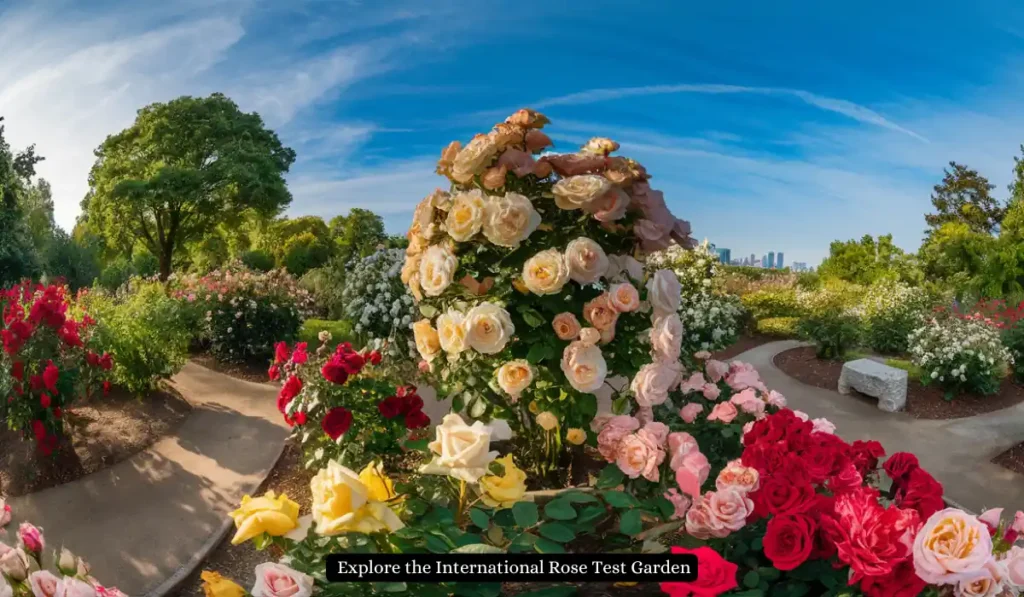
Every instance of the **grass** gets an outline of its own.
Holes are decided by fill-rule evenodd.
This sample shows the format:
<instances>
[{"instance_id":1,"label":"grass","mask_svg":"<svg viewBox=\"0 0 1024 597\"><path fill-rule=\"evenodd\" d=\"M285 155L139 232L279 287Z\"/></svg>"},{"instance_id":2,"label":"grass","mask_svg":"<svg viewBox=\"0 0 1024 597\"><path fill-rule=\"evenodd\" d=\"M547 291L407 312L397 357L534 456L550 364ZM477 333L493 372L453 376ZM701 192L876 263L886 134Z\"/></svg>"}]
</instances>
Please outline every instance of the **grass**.
<instances>
[{"instance_id":1,"label":"grass","mask_svg":"<svg viewBox=\"0 0 1024 597\"><path fill-rule=\"evenodd\" d=\"M325 330L331 333L332 339L329 344L333 347L343 342L351 342L355 345L355 335L352 329L351 323L346 320L336 320L306 319L299 333L299 340L307 342L312 347L316 347L320 345L318 334Z\"/></svg>"},{"instance_id":2,"label":"grass","mask_svg":"<svg viewBox=\"0 0 1024 597\"><path fill-rule=\"evenodd\" d=\"M887 359L885 364L892 367L902 369L908 372L908 375L912 378L921 378L921 369L909 361L901 359L891 358L892 359Z\"/></svg>"}]
</instances>

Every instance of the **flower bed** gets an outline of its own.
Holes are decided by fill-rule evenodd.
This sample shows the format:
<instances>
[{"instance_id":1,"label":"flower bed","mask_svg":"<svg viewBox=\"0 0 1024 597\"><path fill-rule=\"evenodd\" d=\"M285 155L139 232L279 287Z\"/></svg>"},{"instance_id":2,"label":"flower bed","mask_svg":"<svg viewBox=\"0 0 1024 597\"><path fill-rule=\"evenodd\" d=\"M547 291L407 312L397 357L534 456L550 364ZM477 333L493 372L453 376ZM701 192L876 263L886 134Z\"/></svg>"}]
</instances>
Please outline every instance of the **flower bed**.
<instances>
[{"instance_id":1,"label":"flower bed","mask_svg":"<svg viewBox=\"0 0 1024 597\"><path fill-rule=\"evenodd\" d=\"M921 369L921 384L935 384L943 387L950 399L961 392L971 392L981 394L993 394L997 392L1002 379L1007 376L1008 369L1013 363L1013 357L1003 345L998 330L980 319L948 317L940 319L932 319L911 333L909 341L913 363Z\"/></svg>"}]
</instances>

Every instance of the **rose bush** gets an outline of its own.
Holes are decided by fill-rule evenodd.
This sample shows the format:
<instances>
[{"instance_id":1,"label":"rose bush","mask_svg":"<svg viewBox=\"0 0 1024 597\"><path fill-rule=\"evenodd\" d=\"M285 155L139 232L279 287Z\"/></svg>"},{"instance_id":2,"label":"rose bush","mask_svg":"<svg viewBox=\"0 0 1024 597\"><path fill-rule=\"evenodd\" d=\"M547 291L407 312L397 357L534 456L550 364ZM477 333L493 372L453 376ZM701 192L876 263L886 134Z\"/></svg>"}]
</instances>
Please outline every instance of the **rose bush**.
<instances>
[{"instance_id":1,"label":"rose bush","mask_svg":"<svg viewBox=\"0 0 1024 597\"><path fill-rule=\"evenodd\" d=\"M998 329L988 324L984 320L972 318L943 317L931 319L909 335L910 352L913 363L920 368L923 384L937 383L946 390L948 399L963 391L984 394L997 393L1001 381L1014 361L1013 357L1003 345Z\"/></svg>"},{"instance_id":2,"label":"rose bush","mask_svg":"<svg viewBox=\"0 0 1024 597\"><path fill-rule=\"evenodd\" d=\"M863 319L866 344L874 350L887 354L903 354L908 350L908 336L924 322L929 300L926 292L919 288L915 288L896 280L884 279L869 287L859 308L859 313Z\"/></svg>"},{"instance_id":3,"label":"rose bush","mask_svg":"<svg viewBox=\"0 0 1024 597\"><path fill-rule=\"evenodd\" d=\"M404 251L400 249L382 249L356 262L346 276L342 297L344 316L353 323L353 329L365 346L383 352L385 357L407 360L417 356L415 344L412 338L411 325L416 315L413 297L402 283L400 276L405 257Z\"/></svg>"}]
</instances>

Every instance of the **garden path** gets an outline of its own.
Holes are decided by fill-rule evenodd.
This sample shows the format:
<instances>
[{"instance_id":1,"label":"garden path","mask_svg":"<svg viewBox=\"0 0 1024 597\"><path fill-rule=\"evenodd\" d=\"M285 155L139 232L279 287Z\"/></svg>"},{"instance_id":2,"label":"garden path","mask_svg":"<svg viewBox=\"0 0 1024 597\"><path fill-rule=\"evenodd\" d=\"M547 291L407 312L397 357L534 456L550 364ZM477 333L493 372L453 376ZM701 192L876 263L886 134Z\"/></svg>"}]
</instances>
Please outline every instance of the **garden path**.
<instances>
[{"instance_id":1,"label":"garden path","mask_svg":"<svg viewBox=\"0 0 1024 597\"><path fill-rule=\"evenodd\" d=\"M287 430L275 406L276 387L235 379L189 362L171 383L194 406L191 415L172 433L130 459L76 481L10 500L16 520L30 520L42 527L50 549L64 546L87 559L96 578L135 597L164 595L188 575L232 528L228 513L236 507L243 494L255 491L272 469L282 451Z\"/></svg>"},{"instance_id":2,"label":"garden path","mask_svg":"<svg viewBox=\"0 0 1024 597\"><path fill-rule=\"evenodd\" d=\"M1002 410L966 418L950 420L918 420L904 413L887 413L878 409L874 399L862 399L807 385L793 379L774 366L773 359L777 353L805 344L795 341L780 341L758 346L734 358L752 364L758 371L768 388L779 391L786 397L790 408L803 411L813 418L824 417L836 424L838 434L848 441L873 439L881 442L889 454L901 451L913 452L928 471L943 484L949 501L978 513L988 507L1003 505L1012 509L1024 509L1024 477L993 463L991 459L1024 439L1024 402Z\"/></svg>"}]
</instances>

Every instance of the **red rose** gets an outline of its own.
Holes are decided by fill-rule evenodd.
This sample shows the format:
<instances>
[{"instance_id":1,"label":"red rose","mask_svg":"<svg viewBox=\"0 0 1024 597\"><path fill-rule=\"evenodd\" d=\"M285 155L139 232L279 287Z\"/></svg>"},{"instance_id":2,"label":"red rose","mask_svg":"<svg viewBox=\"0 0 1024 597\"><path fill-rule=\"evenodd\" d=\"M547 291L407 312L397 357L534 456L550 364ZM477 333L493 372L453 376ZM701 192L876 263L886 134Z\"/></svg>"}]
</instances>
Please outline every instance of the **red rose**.
<instances>
[{"instance_id":1,"label":"red rose","mask_svg":"<svg viewBox=\"0 0 1024 597\"><path fill-rule=\"evenodd\" d=\"M51 398L48 394L44 393L40 397L40 404L43 409L49 408L51 404Z\"/></svg>"},{"instance_id":2,"label":"red rose","mask_svg":"<svg viewBox=\"0 0 1024 597\"><path fill-rule=\"evenodd\" d=\"M402 400L402 408L401 410L403 414L408 414L423 410L424 404L423 399L417 394L407 394Z\"/></svg>"},{"instance_id":3,"label":"red rose","mask_svg":"<svg viewBox=\"0 0 1024 597\"><path fill-rule=\"evenodd\" d=\"M863 478L855 465L851 462L847 462L846 466L839 472L828 479L828 486L832 493L836 495L849 492L859 487L863 484Z\"/></svg>"},{"instance_id":4,"label":"red rose","mask_svg":"<svg viewBox=\"0 0 1024 597\"><path fill-rule=\"evenodd\" d=\"M793 570L806 561L811 554L817 525L812 519L804 515L785 515L773 517L768 523L763 542L764 555L773 563L774 567L780 570Z\"/></svg>"},{"instance_id":5,"label":"red rose","mask_svg":"<svg viewBox=\"0 0 1024 597\"><path fill-rule=\"evenodd\" d=\"M21 361L15 361L12 366L11 375L19 381L23 381L24 375L24 363Z\"/></svg>"},{"instance_id":6,"label":"red rose","mask_svg":"<svg viewBox=\"0 0 1024 597\"><path fill-rule=\"evenodd\" d=\"M55 407L53 410L53 414L55 418L60 419L62 416L62 409L59 407Z\"/></svg>"},{"instance_id":7,"label":"red rose","mask_svg":"<svg viewBox=\"0 0 1024 597\"><path fill-rule=\"evenodd\" d=\"M83 345L78 330L78 325L73 320L69 320L58 330L58 334L67 345L74 347L80 347Z\"/></svg>"},{"instance_id":8,"label":"red rose","mask_svg":"<svg viewBox=\"0 0 1024 597\"><path fill-rule=\"evenodd\" d=\"M338 355L340 361L350 375L355 375L359 373L365 365L365 360L363 356L355 352L347 352Z\"/></svg>"},{"instance_id":9,"label":"red rose","mask_svg":"<svg viewBox=\"0 0 1024 597\"><path fill-rule=\"evenodd\" d=\"M306 351L307 347L307 342L301 342L297 344L291 357L292 362L298 365L306 363L308 359L308 355Z\"/></svg>"},{"instance_id":10,"label":"red rose","mask_svg":"<svg viewBox=\"0 0 1024 597\"><path fill-rule=\"evenodd\" d=\"M108 370L112 369L113 364L111 355L105 352L100 359L100 364L103 370Z\"/></svg>"},{"instance_id":11,"label":"red rose","mask_svg":"<svg viewBox=\"0 0 1024 597\"><path fill-rule=\"evenodd\" d=\"M278 364L272 364L268 370L268 376L271 381L277 381L280 377L280 370Z\"/></svg>"},{"instance_id":12,"label":"red rose","mask_svg":"<svg viewBox=\"0 0 1024 597\"><path fill-rule=\"evenodd\" d=\"M293 420L296 425L304 425L307 421L307 415L304 411L300 411L295 413Z\"/></svg>"},{"instance_id":13,"label":"red rose","mask_svg":"<svg viewBox=\"0 0 1024 597\"><path fill-rule=\"evenodd\" d=\"M349 375L348 369L341 360L339 355L335 354L322 366L321 373L324 378L333 383L340 385L346 383Z\"/></svg>"},{"instance_id":14,"label":"red rose","mask_svg":"<svg viewBox=\"0 0 1024 597\"><path fill-rule=\"evenodd\" d=\"M108 395L111 388L111 384L109 380L105 380L102 385L102 388L104 395Z\"/></svg>"},{"instance_id":15,"label":"red rose","mask_svg":"<svg viewBox=\"0 0 1024 597\"><path fill-rule=\"evenodd\" d=\"M290 353L286 342L280 341L275 344L275 351L274 364L283 364L289 360Z\"/></svg>"},{"instance_id":16,"label":"red rose","mask_svg":"<svg viewBox=\"0 0 1024 597\"><path fill-rule=\"evenodd\" d=\"M100 367L100 357L96 353L92 351L88 351L86 355L86 361L89 366L94 367Z\"/></svg>"},{"instance_id":17,"label":"red rose","mask_svg":"<svg viewBox=\"0 0 1024 597\"><path fill-rule=\"evenodd\" d=\"M900 452L894 454L884 462L883 467L886 473L896 485L902 485L911 472L920 467L918 459L914 454L906 452Z\"/></svg>"},{"instance_id":18,"label":"red rose","mask_svg":"<svg viewBox=\"0 0 1024 597\"><path fill-rule=\"evenodd\" d=\"M851 567L850 585L859 582L864 576L886 576L904 560L911 557L913 540L922 523L916 511L897 507L881 508L878 490L863 486L853 491L837 497L833 515L822 517L821 522L823 528L836 546L839 561Z\"/></svg>"},{"instance_id":19,"label":"red rose","mask_svg":"<svg viewBox=\"0 0 1024 597\"><path fill-rule=\"evenodd\" d=\"M928 584L916 575L912 559L908 558L895 567L890 574L882 576L867 576L862 581L860 587L866 597L917 597L925 588Z\"/></svg>"},{"instance_id":20,"label":"red rose","mask_svg":"<svg viewBox=\"0 0 1024 597\"><path fill-rule=\"evenodd\" d=\"M378 403L378 410L383 417L387 419L391 419L396 417L403 413L403 399L397 396L390 396Z\"/></svg>"},{"instance_id":21,"label":"red rose","mask_svg":"<svg viewBox=\"0 0 1024 597\"><path fill-rule=\"evenodd\" d=\"M674 546L670 548L672 554L694 554L697 558L698 579L688 582L664 582L660 583L661 590L672 597L715 597L739 586L736 580L737 565L726 560L713 549L706 546L690 549Z\"/></svg>"},{"instance_id":22,"label":"red rose","mask_svg":"<svg viewBox=\"0 0 1024 597\"><path fill-rule=\"evenodd\" d=\"M31 424L33 433L37 440L41 440L45 436L46 432L45 426L42 421L37 419L38 420L33 420Z\"/></svg>"},{"instance_id":23,"label":"red rose","mask_svg":"<svg viewBox=\"0 0 1024 597\"><path fill-rule=\"evenodd\" d=\"M870 472L877 468L879 459L885 456L885 451L882 445L878 441L872 440L867 441L855 440L851 446L851 455L855 465L862 476L866 476Z\"/></svg>"},{"instance_id":24,"label":"red rose","mask_svg":"<svg viewBox=\"0 0 1024 597\"><path fill-rule=\"evenodd\" d=\"M755 510L762 515L770 514L777 515L796 514L806 512L814 503L816 494L812 486L807 483L792 484L787 480L775 478L769 478L751 496L755 504Z\"/></svg>"},{"instance_id":25,"label":"red rose","mask_svg":"<svg viewBox=\"0 0 1024 597\"><path fill-rule=\"evenodd\" d=\"M342 407L336 407L327 412L327 413L321 422L321 426L324 431L332 440L336 440L342 435L348 431L351 425L353 417L351 412Z\"/></svg>"},{"instance_id":26,"label":"red rose","mask_svg":"<svg viewBox=\"0 0 1024 597\"><path fill-rule=\"evenodd\" d=\"M814 435L814 440L802 455L805 471L813 484L819 484L829 477L839 472L844 466L847 461L846 454L849 450L849 446L840 438L832 434L820 433Z\"/></svg>"},{"instance_id":27,"label":"red rose","mask_svg":"<svg viewBox=\"0 0 1024 597\"><path fill-rule=\"evenodd\" d=\"M430 419L423 411L419 410L408 414L405 417L405 427L410 430L424 428L430 424Z\"/></svg>"},{"instance_id":28,"label":"red rose","mask_svg":"<svg viewBox=\"0 0 1024 597\"><path fill-rule=\"evenodd\" d=\"M281 413L285 413L288 405L300 392L303 385L301 379L292 374L286 381L279 392L277 400L277 407Z\"/></svg>"},{"instance_id":29,"label":"red rose","mask_svg":"<svg viewBox=\"0 0 1024 597\"><path fill-rule=\"evenodd\" d=\"M369 352L368 358L369 362L374 365L380 364L382 360L382 356L380 352L376 350Z\"/></svg>"},{"instance_id":30,"label":"red rose","mask_svg":"<svg viewBox=\"0 0 1024 597\"><path fill-rule=\"evenodd\" d=\"M42 374L42 379L46 389L53 393L57 393L57 382L59 378L59 371L52 361L49 361Z\"/></svg>"},{"instance_id":31,"label":"red rose","mask_svg":"<svg viewBox=\"0 0 1024 597\"><path fill-rule=\"evenodd\" d=\"M936 512L945 508L945 503L943 499L943 486L923 468L916 468L909 473L904 484L896 494L896 503L900 508L915 510L923 521Z\"/></svg>"},{"instance_id":32,"label":"red rose","mask_svg":"<svg viewBox=\"0 0 1024 597\"><path fill-rule=\"evenodd\" d=\"M41 390L44 386L41 375L31 375L29 382L30 388L33 390Z\"/></svg>"}]
</instances>

